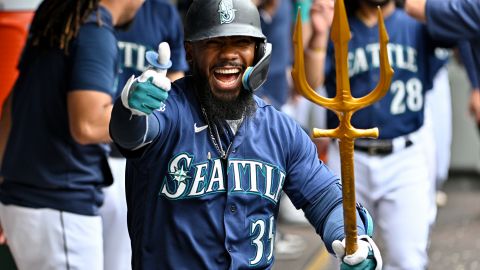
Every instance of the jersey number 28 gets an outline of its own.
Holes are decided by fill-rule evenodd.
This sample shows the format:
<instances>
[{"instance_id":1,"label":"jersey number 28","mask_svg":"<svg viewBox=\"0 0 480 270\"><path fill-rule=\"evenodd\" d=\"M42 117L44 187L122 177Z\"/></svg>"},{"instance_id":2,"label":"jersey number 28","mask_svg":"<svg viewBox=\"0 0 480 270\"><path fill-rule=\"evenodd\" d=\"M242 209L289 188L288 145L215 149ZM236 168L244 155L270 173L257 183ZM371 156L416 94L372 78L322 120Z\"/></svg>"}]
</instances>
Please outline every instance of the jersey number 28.
<instances>
[{"instance_id":1,"label":"jersey number 28","mask_svg":"<svg viewBox=\"0 0 480 270\"><path fill-rule=\"evenodd\" d=\"M423 86L421 82L418 78L411 78L406 82L399 80L392 82L391 89L393 96L392 102L390 108L391 114L396 115L400 114L405 113L407 109L413 112L420 111L423 106Z\"/></svg>"}]
</instances>

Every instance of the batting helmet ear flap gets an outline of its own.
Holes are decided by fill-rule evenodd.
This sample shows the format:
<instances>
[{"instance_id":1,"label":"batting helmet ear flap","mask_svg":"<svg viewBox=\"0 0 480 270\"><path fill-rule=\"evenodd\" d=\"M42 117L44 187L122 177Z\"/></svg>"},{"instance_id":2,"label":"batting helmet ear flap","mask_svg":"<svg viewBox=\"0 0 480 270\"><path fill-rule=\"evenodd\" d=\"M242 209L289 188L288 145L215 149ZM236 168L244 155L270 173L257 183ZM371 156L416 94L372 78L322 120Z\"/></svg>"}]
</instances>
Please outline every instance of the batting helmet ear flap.
<instances>
[{"instance_id":1,"label":"batting helmet ear flap","mask_svg":"<svg viewBox=\"0 0 480 270\"><path fill-rule=\"evenodd\" d=\"M272 44L265 42L259 42L256 49L254 61L254 67L251 66L246 69L243 75L242 80L243 87L247 90L252 92L258 89L265 82L267 78L272 48Z\"/></svg>"},{"instance_id":2,"label":"batting helmet ear flap","mask_svg":"<svg viewBox=\"0 0 480 270\"><path fill-rule=\"evenodd\" d=\"M255 47L255 54L253 63L255 64L260 61L260 60L263 56L265 51L266 42L261 41L257 41Z\"/></svg>"}]
</instances>

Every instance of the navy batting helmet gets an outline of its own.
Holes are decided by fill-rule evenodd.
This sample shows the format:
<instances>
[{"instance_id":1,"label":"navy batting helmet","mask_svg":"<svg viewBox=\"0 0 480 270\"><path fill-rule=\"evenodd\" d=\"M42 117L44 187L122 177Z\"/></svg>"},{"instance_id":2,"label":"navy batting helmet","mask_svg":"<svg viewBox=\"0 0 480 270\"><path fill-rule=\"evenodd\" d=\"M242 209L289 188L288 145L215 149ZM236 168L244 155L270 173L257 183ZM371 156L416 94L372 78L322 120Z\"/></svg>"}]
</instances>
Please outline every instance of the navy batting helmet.
<instances>
[{"instance_id":1,"label":"navy batting helmet","mask_svg":"<svg viewBox=\"0 0 480 270\"><path fill-rule=\"evenodd\" d=\"M250 0L194 0L190 6L186 15L185 32L185 41L197 41L216 37L235 36L248 36L265 40L266 38L261 29L260 18L257 8Z\"/></svg>"}]
</instances>

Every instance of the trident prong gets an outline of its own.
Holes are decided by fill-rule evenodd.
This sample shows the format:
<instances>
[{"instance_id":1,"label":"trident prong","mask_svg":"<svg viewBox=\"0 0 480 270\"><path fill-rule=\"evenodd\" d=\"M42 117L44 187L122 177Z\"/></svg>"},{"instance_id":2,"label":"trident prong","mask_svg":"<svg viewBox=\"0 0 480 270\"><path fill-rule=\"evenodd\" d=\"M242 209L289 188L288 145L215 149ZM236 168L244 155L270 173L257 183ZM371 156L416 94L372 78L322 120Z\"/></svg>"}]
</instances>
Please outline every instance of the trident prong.
<instances>
[{"instance_id":1,"label":"trident prong","mask_svg":"<svg viewBox=\"0 0 480 270\"><path fill-rule=\"evenodd\" d=\"M388 37L380 7L378 11L379 39L380 47L380 79L376 87L366 96L359 98L352 97L350 89L347 58L350 33L347 17L343 0L336 0L335 5L331 36L335 50L336 78L337 86L335 98L323 97L315 92L308 84L305 73L300 8L297 14L297 20L293 37L295 61L292 70L292 75L296 88L304 97L317 104L335 112L340 122L338 127L332 130L313 129L313 138L324 137L338 138L340 150L343 204L346 242L346 254L353 254L357 249L356 207L354 173L354 139L362 137L378 138L378 128L364 129L356 129L351 124L351 117L355 112L380 100L388 91L394 71L389 64L387 49Z\"/></svg>"}]
</instances>

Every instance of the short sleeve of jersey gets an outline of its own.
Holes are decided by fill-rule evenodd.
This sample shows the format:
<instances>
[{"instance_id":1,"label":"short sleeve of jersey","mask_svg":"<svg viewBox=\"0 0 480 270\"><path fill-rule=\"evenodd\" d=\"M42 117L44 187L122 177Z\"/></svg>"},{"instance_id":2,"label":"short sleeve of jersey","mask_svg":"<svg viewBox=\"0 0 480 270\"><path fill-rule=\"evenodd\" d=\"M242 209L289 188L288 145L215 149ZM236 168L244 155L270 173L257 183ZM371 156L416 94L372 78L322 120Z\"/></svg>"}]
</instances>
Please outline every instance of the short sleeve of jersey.
<instances>
[{"instance_id":1,"label":"short sleeve of jersey","mask_svg":"<svg viewBox=\"0 0 480 270\"><path fill-rule=\"evenodd\" d=\"M308 135L301 129L297 126L292 141L293 143L289 145L289 149L287 178L284 186L284 190L297 208L301 208L307 203L312 203L317 197L316 195L334 182L339 181L339 178L322 162L317 157L317 152L315 147Z\"/></svg>"},{"instance_id":2,"label":"short sleeve of jersey","mask_svg":"<svg viewBox=\"0 0 480 270\"><path fill-rule=\"evenodd\" d=\"M72 45L72 67L71 82L69 86L69 90L94 90L106 93L113 96L114 83L116 74L117 54L116 40L114 35L111 30L106 27L99 26L94 23L87 23L80 30L76 40Z\"/></svg>"}]
</instances>

